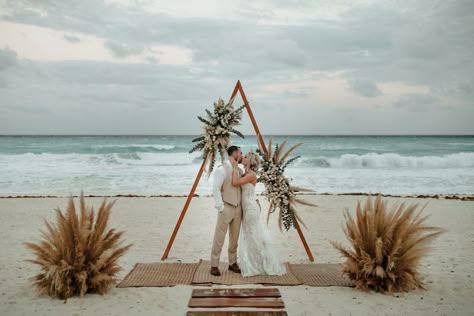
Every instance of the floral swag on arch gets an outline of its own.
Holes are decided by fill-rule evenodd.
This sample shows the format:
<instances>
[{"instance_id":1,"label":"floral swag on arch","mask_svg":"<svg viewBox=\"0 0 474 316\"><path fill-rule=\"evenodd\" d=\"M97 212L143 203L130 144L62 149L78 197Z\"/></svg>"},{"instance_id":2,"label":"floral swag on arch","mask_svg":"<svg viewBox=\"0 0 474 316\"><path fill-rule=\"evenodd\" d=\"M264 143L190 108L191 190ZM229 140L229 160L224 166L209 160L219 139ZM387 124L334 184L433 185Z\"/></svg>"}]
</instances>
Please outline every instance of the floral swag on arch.
<instances>
[{"instance_id":1,"label":"floral swag on arch","mask_svg":"<svg viewBox=\"0 0 474 316\"><path fill-rule=\"evenodd\" d=\"M198 115L199 120L204 123L204 132L202 136L196 138L191 142L199 142L189 151L192 153L198 150L203 150L203 159L207 160L208 168L208 177L214 169L217 154L220 153L222 162L224 159L226 150L231 144L231 134L234 134L244 139L244 135L235 129L234 127L240 124L242 117L242 111L246 105L243 105L236 109L234 109L232 103L226 104L220 97L217 102L214 103L214 108L213 112L206 110L207 115L207 119L206 119Z\"/></svg>"},{"instance_id":2,"label":"floral swag on arch","mask_svg":"<svg viewBox=\"0 0 474 316\"><path fill-rule=\"evenodd\" d=\"M299 204L309 206L318 206L297 197L295 192L312 191L299 187L291 186L290 181L284 174L286 167L300 157L298 156L288 159L291 153L303 144L302 142L296 144L285 152L283 152L288 140L284 140L281 145L276 144L274 152L272 152L272 138L270 138L268 146L268 154L260 148L256 150L263 160L262 167L259 173L258 181L265 185L267 198L270 203L270 207L267 218L267 224L269 219L270 214L279 209L278 213L279 217L278 222L280 230L282 230L282 223L287 232L291 227L296 228L299 222L306 227L299 216L295 207Z\"/></svg>"}]
</instances>

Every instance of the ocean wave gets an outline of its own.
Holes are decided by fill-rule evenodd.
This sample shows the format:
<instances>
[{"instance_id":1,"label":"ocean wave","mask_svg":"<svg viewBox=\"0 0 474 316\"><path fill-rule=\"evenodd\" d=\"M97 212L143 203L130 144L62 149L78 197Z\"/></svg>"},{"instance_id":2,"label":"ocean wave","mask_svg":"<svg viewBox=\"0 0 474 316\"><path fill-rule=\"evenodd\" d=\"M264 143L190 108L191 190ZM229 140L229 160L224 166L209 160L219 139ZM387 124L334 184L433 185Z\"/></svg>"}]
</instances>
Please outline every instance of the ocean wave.
<instances>
[{"instance_id":1,"label":"ocean wave","mask_svg":"<svg viewBox=\"0 0 474 316\"><path fill-rule=\"evenodd\" d=\"M200 162L200 154L196 153L192 154L180 152L176 153L162 153L140 152L129 152L127 153L86 154L68 153L70 154L61 154L43 153L39 154L27 153L16 155L0 155L0 162L9 165L22 166L35 165L39 166L64 165L74 165L86 167L89 165L124 165L131 166L135 165L164 166L168 166L191 165Z\"/></svg>"},{"instance_id":2,"label":"ocean wave","mask_svg":"<svg viewBox=\"0 0 474 316\"><path fill-rule=\"evenodd\" d=\"M338 157L312 157L304 156L292 164L293 168L317 168L370 169L411 169L416 168L420 169L461 168L474 168L474 152L462 152L440 156L408 156L392 153L369 153L360 155L352 154L345 154ZM42 153L38 154L28 153L13 155L0 155L0 163L4 163L17 166L31 164L42 163L47 165L64 164L123 165L134 166L132 165L167 166L194 165L202 163L202 153L172 152L134 152L102 153L69 153L65 154L55 153ZM221 164L218 159L217 164Z\"/></svg>"},{"instance_id":3,"label":"ocean wave","mask_svg":"<svg viewBox=\"0 0 474 316\"><path fill-rule=\"evenodd\" d=\"M22 146L16 146L12 149L7 149L4 151L0 151L0 154L14 155L25 154L33 154L37 155L42 154L106 154L119 153L123 154L145 152L156 153L179 152L187 152L187 149L176 145L154 144L116 144L99 145L67 144L51 145L49 144L36 146L34 145Z\"/></svg>"},{"instance_id":4,"label":"ocean wave","mask_svg":"<svg viewBox=\"0 0 474 316\"><path fill-rule=\"evenodd\" d=\"M155 152L168 151L172 150L177 149L177 146L173 145L155 144L128 144L116 145L112 145L108 144L110 145L99 145L93 146L93 148L104 149L108 151L112 151L115 149L119 149L120 152L123 152L124 150L132 152Z\"/></svg>"},{"instance_id":5,"label":"ocean wave","mask_svg":"<svg viewBox=\"0 0 474 316\"><path fill-rule=\"evenodd\" d=\"M369 168L420 168L425 169L448 168L470 168L474 167L474 153L466 152L440 156L407 156L391 153L378 154L376 153L369 153L361 155L349 154L345 154L338 157L318 157L312 158L304 157L294 166L299 167L334 168Z\"/></svg>"},{"instance_id":6,"label":"ocean wave","mask_svg":"<svg viewBox=\"0 0 474 316\"><path fill-rule=\"evenodd\" d=\"M173 193L186 194L193 183L202 158L200 153L115 153L111 154L40 154L0 155L0 195L43 194L52 194L67 195L82 189L89 194L107 194L114 193L132 194L136 193L163 194ZM474 153L459 153L440 157L411 157L389 154L344 155L337 158L327 158L323 157L305 158L287 170L287 175L295 185L319 192L343 193L352 192L364 192L394 194L471 194L474 186ZM197 194L208 194L212 192L212 178L204 177L199 186Z\"/></svg>"},{"instance_id":7,"label":"ocean wave","mask_svg":"<svg viewBox=\"0 0 474 316\"><path fill-rule=\"evenodd\" d=\"M169 165L174 166L185 165L189 165L194 164L196 159L200 156L199 153L190 154L188 153L169 153L165 154L143 153L138 153L141 163L145 164L156 165Z\"/></svg>"}]
</instances>

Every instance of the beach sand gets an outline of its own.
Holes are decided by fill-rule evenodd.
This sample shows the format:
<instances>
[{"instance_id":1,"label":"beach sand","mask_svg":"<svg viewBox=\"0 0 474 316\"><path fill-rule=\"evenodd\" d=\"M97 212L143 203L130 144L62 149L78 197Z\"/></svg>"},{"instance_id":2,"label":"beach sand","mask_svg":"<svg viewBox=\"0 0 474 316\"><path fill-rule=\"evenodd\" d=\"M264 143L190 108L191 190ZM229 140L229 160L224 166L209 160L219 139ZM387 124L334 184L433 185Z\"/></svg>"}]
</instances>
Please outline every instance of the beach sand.
<instances>
[{"instance_id":1,"label":"beach sand","mask_svg":"<svg viewBox=\"0 0 474 316\"><path fill-rule=\"evenodd\" d=\"M305 286L279 287L289 315L473 315L474 311L474 201L388 197L391 205L406 202L429 203L425 212L432 215L428 223L448 229L446 233L433 242L433 250L422 263L420 271L426 275L427 290L421 290L389 296L375 293L366 293L352 288L332 287L317 288ZM188 310L187 306L193 286L180 286L161 288L113 288L105 295L87 295L83 298L73 297L65 304L60 300L38 295L30 280L40 268L24 260L33 258L32 253L21 244L26 241L37 241L40 236L39 229L44 229L43 219L54 220L54 207L60 207L63 211L67 204L67 198L2 198L0 202L0 315L185 315ZM119 261L123 269L118 278L123 279L137 262L159 262L185 201L184 197L119 197L112 211L110 226L126 232L124 236L125 241L133 243L133 248ZM316 208L301 207L300 213L308 228L304 233L317 263L335 263L343 261L337 251L329 244L329 240L342 241L347 244L341 228L344 208L354 210L358 200L365 201L366 197L362 196L313 195L304 197L320 206ZM201 197L193 199L167 261L196 262L209 257L216 218L211 197ZM308 262L306 253L295 230L280 234L274 216L269 225L276 247L283 261L298 263ZM87 203L98 207L103 198L87 198ZM222 260L227 261L226 243L224 247ZM262 205L265 211L269 204L261 197Z\"/></svg>"}]
</instances>

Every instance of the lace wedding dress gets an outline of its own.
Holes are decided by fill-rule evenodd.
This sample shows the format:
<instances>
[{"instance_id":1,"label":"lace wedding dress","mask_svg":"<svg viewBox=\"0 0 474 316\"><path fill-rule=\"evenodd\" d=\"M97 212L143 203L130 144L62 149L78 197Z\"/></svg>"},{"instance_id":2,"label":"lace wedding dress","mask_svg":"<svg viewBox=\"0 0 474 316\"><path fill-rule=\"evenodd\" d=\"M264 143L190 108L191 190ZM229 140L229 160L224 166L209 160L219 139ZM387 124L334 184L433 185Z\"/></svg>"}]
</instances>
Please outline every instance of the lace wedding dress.
<instances>
[{"instance_id":1,"label":"lace wedding dress","mask_svg":"<svg viewBox=\"0 0 474 316\"><path fill-rule=\"evenodd\" d=\"M272 246L270 235L267 229L260 220L260 208L256 202L255 187L252 183L247 183L242 186L242 207L243 211L238 252L240 259L240 266L243 277L247 277L257 275L282 275L286 273L286 268L280 261Z\"/></svg>"}]
</instances>

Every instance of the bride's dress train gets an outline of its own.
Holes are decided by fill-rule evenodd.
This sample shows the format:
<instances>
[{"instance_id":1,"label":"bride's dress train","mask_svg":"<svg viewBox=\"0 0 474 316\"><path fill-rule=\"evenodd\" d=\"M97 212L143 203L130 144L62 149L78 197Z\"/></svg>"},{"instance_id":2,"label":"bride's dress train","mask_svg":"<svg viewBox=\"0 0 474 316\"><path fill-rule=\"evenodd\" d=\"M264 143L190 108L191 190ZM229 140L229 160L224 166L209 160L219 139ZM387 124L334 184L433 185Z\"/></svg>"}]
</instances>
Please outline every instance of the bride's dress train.
<instances>
[{"instance_id":1,"label":"bride's dress train","mask_svg":"<svg viewBox=\"0 0 474 316\"><path fill-rule=\"evenodd\" d=\"M260 220L260 208L256 202L255 187L252 183L248 183L242 186L242 207L243 211L238 252L240 259L240 266L243 277L247 277L257 275L281 275L286 274L286 269L283 263L279 259L277 255L274 251L271 242L271 238L267 229Z\"/></svg>"}]
</instances>

